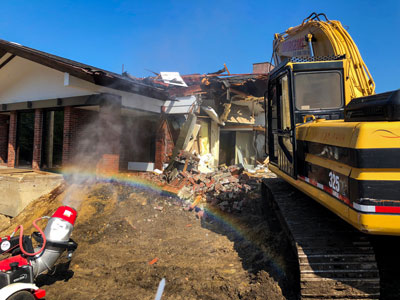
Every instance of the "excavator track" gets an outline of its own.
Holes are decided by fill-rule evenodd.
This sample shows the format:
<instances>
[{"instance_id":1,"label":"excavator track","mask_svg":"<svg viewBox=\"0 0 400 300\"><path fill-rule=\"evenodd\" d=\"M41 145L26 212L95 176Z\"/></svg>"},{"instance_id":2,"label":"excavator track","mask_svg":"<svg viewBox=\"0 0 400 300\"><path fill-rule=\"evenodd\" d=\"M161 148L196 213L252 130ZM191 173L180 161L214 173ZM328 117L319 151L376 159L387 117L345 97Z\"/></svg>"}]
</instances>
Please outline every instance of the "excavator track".
<instances>
[{"instance_id":1,"label":"excavator track","mask_svg":"<svg viewBox=\"0 0 400 300\"><path fill-rule=\"evenodd\" d=\"M284 180L277 178L265 178L262 187L264 198L268 200L269 207L273 208L292 245L298 260L301 299L379 299L380 293L380 278L373 248L369 241L368 236L356 230L331 212L288 184Z\"/></svg>"}]
</instances>

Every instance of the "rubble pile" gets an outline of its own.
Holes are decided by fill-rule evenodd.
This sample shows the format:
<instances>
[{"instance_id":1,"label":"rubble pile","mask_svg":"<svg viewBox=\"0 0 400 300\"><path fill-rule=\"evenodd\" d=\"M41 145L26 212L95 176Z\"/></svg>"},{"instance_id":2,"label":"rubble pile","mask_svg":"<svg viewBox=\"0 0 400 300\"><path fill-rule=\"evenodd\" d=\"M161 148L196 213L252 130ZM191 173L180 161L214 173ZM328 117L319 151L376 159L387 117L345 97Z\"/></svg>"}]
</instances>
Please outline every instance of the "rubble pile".
<instances>
[{"instance_id":1,"label":"rubble pile","mask_svg":"<svg viewBox=\"0 0 400 300\"><path fill-rule=\"evenodd\" d=\"M220 210L228 212L240 212L249 200L250 201L259 195L260 182L260 178L254 177L245 172L244 169L235 165L236 166L231 166L224 170L215 172L209 175L209 179L212 184L205 192L207 204L208 203L213 206L217 206Z\"/></svg>"},{"instance_id":2,"label":"rubble pile","mask_svg":"<svg viewBox=\"0 0 400 300\"><path fill-rule=\"evenodd\" d=\"M222 166L216 171L208 173L201 173L196 168L196 164L191 164L189 169L187 163L182 170L175 169L167 174L143 173L140 176L159 185L163 191L176 195L185 202L183 203L189 210L197 208L202 210L206 205L210 205L219 209L225 212L241 212L242 208L250 201L259 195L260 182L262 177L272 176L272 173L267 173L267 169L266 165L260 165L254 170L246 170L242 165Z\"/></svg>"},{"instance_id":3,"label":"rubble pile","mask_svg":"<svg viewBox=\"0 0 400 300\"><path fill-rule=\"evenodd\" d=\"M165 175L161 173L162 174L151 172L139 172L133 175L141 178L158 186L162 187L167 184L167 180Z\"/></svg>"}]
</instances>

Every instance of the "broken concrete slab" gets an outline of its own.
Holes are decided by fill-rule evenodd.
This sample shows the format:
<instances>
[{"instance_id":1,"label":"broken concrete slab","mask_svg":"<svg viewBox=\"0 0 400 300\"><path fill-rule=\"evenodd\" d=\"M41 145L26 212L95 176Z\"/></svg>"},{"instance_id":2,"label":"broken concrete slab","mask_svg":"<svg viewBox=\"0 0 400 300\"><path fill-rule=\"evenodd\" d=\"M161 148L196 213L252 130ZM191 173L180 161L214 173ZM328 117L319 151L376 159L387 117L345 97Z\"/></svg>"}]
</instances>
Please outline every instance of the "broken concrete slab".
<instances>
[{"instance_id":1,"label":"broken concrete slab","mask_svg":"<svg viewBox=\"0 0 400 300\"><path fill-rule=\"evenodd\" d=\"M17 216L30 202L50 192L58 186L64 181L63 176L59 174L43 172L35 172L31 170L1 169L0 176L0 194L2 195L0 198L0 214L2 214L13 217Z\"/></svg>"}]
</instances>

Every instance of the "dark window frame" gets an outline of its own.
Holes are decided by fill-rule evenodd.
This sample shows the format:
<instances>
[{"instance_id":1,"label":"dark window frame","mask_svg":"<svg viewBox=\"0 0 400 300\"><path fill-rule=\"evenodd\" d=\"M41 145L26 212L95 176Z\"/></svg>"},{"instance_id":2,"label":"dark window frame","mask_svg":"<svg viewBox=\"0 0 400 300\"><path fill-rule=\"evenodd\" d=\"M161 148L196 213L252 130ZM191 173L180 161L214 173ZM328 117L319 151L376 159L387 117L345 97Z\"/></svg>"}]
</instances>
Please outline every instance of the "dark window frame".
<instances>
[{"instance_id":1,"label":"dark window frame","mask_svg":"<svg viewBox=\"0 0 400 300\"><path fill-rule=\"evenodd\" d=\"M343 69L327 69L325 70L310 70L295 72L292 73L292 87L294 107L296 112L300 112L302 113L319 111L320 112L332 111L336 111L343 108L345 105L344 84ZM296 92L295 74L320 74L323 73L338 73L340 77L339 79L340 89L340 93L341 101L340 105L335 107L321 108L314 108L304 109L298 108L298 104Z\"/></svg>"}]
</instances>

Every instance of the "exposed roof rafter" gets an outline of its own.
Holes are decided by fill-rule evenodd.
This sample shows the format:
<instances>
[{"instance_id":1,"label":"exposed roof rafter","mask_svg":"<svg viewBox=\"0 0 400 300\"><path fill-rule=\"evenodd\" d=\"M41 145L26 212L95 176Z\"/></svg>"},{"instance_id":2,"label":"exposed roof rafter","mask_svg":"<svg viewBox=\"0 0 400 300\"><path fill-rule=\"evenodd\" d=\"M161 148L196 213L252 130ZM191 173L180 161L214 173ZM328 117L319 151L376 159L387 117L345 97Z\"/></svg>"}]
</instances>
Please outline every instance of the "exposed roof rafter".
<instances>
[{"instance_id":1,"label":"exposed roof rafter","mask_svg":"<svg viewBox=\"0 0 400 300\"><path fill-rule=\"evenodd\" d=\"M11 61L16 55L12 55L8 57L4 62L0 64L0 69L1 69Z\"/></svg>"},{"instance_id":2,"label":"exposed roof rafter","mask_svg":"<svg viewBox=\"0 0 400 300\"><path fill-rule=\"evenodd\" d=\"M7 51L2 49L0 49L0 59L5 55L7 54Z\"/></svg>"}]
</instances>

